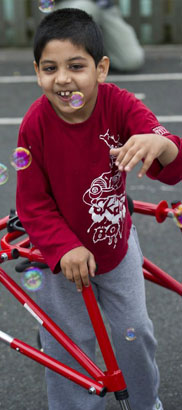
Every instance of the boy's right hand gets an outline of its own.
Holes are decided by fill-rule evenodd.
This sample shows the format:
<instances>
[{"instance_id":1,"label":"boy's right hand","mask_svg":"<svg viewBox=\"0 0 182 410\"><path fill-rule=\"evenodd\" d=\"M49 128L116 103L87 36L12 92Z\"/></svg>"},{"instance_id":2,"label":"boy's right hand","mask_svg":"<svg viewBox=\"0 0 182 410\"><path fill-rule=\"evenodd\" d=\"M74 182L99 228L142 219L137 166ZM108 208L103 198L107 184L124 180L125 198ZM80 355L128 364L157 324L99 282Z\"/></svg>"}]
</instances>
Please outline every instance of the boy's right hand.
<instances>
[{"instance_id":1,"label":"boy's right hand","mask_svg":"<svg viewBox=\"0 0 182 410\"><path fill-rule=\"evenodd\" d=\"M62 272L67 279L73 282L75 282L77 290L80 292L82 291L83 285L89 287L89 275L94 278L96 269L96 263L93 254L89 250L82 246L79 247L75 248L68 252L61 258L60 263L61 268Z\"/></svg>"}]
</instances>

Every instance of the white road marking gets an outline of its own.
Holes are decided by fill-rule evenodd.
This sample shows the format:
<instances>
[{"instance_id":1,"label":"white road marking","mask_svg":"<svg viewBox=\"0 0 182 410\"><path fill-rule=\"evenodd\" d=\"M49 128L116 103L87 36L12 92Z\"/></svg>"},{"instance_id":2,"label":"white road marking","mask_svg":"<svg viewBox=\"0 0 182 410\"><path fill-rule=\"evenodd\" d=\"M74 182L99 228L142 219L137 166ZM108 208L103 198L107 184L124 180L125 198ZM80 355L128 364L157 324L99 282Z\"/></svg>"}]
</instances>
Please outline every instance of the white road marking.
<instances>
[{"instance_id":1,"label":"white road marking","mask_svg":"<svg viewBox=\"0 0 182 410\"><path fill-rule=\"evenodd\" d=\"M178 115L164 116L159 116L161 115L157 116L158 121L161 123L177 123L182 122L182 115Z\"/></svg>"},{"instance_id":2,"label":"white road marking","mask_svg":"<svg viewBox=\"0 0 182 410\"><path fill-rule=\"evenodd\" d=\"M109 82L131 82L152 81L163 81L178 80L182 80L182 73L155 73L151 74L126 74L128 75L120 74L112 74L108 75L107 80ZM24 76L19 75L15 76L0 76L0 83L9 83L7 84L14 83L33 83L37 81L36 76L34 75L22 75Z\"/></svg>"},{"instance_id":3,"label":"white road marking","mask_svg":"<svg viewBox=\"0 0 182 410\"><path fill-rule=\"evenodd\" d=\"M108 76L108 81L122 81L126 82L131 81L151 81L178 80L182 80L182 73L161 73L157 74L148 74L124 75L116 74ZM9 84L14 83L34 83L37 81L36 76L32 75L26 76L17 75L19 76L0 76L0 83L5 83ZM157 116L160 123L182 123L182 115L161 116ZM22 122L22 118L0 118L0 125L18 125ZM134 93L138 99L145 99L146 95L143 93Z\"/></svg>"},{"instance_id":4,"label":"white road marking","mask_svg":"<svg viewBox=\"0 0 182 410\"><path fill-rule=\"evenodd\" d=\"M30 83L35 82L37 81L36 76L32 75L31 77L31 75L27 76L22 76L18 75L20 76L0 76L0 83L5 83L3 84L8 83L8 84L13 83Z\"/></svg>"},{"instance_id":5,"label":"white road marking","mask_svg":"<svg viewBox=\"0 0 182 410\"><path fill-rule=\"evenodd\" d=\"M182 121L182 115L174 115L172 116L157 116L158 121L161 123L181 123ZM0 118L0 125L17 125L21 124L23 118Z\"/></svg>"},{"instance_id":6,"label":"white road marking","mask_svg":"<svg viewBox=\"0 0 182 410\"><path fill-rule=\"evenodd\" d=\"M141 93L135 93L136 98L140 99L141 100L145 99L146 95L147 94Z\"/></svg>"},{"instance_id":7,"label":"white road marking","mask_svg":"<svg viewBox=\"0 0 182 410\"><path fill-rule=\"evenodd\" d=\"M124 75L114 74L108 75L107 80L109 82L133 82L152 81L161 81L178 80L182 80L182 73L156 73L152 74L138 74L132 75L134 74L128 75Z\"/></svg>"},{"instance_id":8,"label":"white road marking","mask_svg":"<svg viewBox=\"0 0 182 410\"><path fill-rule=\"evenodd\" d=\"M161 185L156 187L158 188L153 187L155 186L140 184L130 185L128 187L129 191L147 191L151 193L154 193L160 190L164 192L181 192L181 187L177 186L171 186L160 184Z\"/></svg>"},{"instance_id":9,"label":"white road marking","mask_svg":"<svg viewBox=\"0 0 182 410\"><path fill-rule=\"evenodd\" d=\"M18 125L22 122L22 118L0 118L0 125Z\"/></svg>"}]
</instances>

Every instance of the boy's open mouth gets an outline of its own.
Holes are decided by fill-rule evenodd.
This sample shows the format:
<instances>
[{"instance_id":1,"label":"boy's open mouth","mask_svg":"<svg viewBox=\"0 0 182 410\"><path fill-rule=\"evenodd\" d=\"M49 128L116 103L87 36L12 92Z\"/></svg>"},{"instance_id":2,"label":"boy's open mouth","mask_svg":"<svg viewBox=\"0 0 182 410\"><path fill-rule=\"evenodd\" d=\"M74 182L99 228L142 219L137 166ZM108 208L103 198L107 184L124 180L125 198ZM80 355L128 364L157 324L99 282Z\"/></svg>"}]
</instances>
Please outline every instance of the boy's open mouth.
<instances>
[{"instance_id":1,"label":"boy's open mouth","mask_svg":"<svg viewBox=\"0 0 182 410\"><path fill-rule=\"evenodd\" d=\"M69 101L72 95L72 91L58 91L57 94L62 100L67 102L68 101Z\"/></svg>"},{"instance_id":2,"label":"boy's open mouth","mask_svg":"<svg viewBox=\"0 0 182 410\"><path fill-rule=\"evenodd\" d=\"M73 108L75 109L79 109L83 107L85 103L84 97L83 93L82 93L78 91L70 91L66 90L68 91L59 91L56 93L62 102L67 103Z\"/></svg>"}]
</instances>

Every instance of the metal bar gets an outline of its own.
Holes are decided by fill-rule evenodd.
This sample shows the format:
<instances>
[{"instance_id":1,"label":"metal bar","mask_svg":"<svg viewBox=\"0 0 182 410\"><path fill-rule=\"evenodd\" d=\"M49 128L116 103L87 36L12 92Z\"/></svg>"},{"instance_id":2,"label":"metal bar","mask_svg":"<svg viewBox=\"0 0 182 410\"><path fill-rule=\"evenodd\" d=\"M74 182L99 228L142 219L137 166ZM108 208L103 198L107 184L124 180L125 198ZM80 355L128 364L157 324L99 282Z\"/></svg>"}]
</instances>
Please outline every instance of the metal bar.
<instances>
[{"instance_id":1,"label":"metal bar","mask_svg":"<svg viewBox=\"0 0 182 410\"><path fill-rule=\"evenodd\" d=\"M77 384L78 384L89 391L91 388L94 389L94 393L100 396L104 396L106 394L106 390L102 384L96 381L91 379L85 375L67 366L51 357L44 353L21 341L17 339L13 339L10 344L11 348L24 355L32 359L42 365L49 368L53 371L67 378Z\"/></svg>"},{"instance_id":2,"label":"metal bar","mask_svg":"<svg viewBox=\"0 0 182 410\"><path fill-rule=\"evenodd\" d=\"M128 400L122 400L124 401L119 401L120 406L122 410L131 410L130 404L129 404Z\"/></svg>"},{"instance_id":3,"label":"metal bar","mask_svg":"<svg viewBox=\"0 0 182 410\"><path fill-rule=\"evenodd\" d=\"M2 0L0 2L0 46L5 46L7 45L6 30L5 14L4 9L4 5Z\"/></svg>"},{"instance_id":4,"label":"metal bar","mask_svg":"<svg viewBox=\"0 0 182 410\"><path fill-rule=\"evenodd\" d=\"M9 335L1 331L0 332L0 341L4 341L3 342L10 345L13 340L13 338Z\"/></svg>"},{"instance_id":5,"label":"metal bar","mask_svg":"<svg viewBox=\"0 0 182 410\"><path fill-rule=\"evenodd\" d=\"M144 262L143 267L153 275L157 277L159 280L160 281L171 290L175 291L177 293L182 296L182 284L173 278L168 274L153 263L148 259L146 258L144 258Z\"/></svg>"},{"instance_id":6,"label":"metal bar","mask_svg":"<svg viewBox=\"0 0 182 410\"><path fill-rule=\"evenodd\" d=\"M126 390L126 384L123 376L121 371L118 366L111 344L111 343L106 330L99 308L93 291L91 285L88 287L84 287L82 293L90 318L93 327L105 362L108 371L107 374L108 380L107 387L108 391Z\"/></svg>"},{"instance_id":7,"label":"metal bar","mask_svg":"<svg viewBox=\"0 0 182 410\"><path fill-rule=\"evenodd\" d=\"M143 268L143 272L144 276L145 279L160 286L172 291L176 292L176 290L172 289L170 285L165 283L161 280L155 276L150 272L147 269Z\"/></svg>"},{"instance_id":8,"label":"metal bar","mask_svg":"<svg viewBox=\"0 0 182 410\"><path fill-rule=\"evenodd\" d=\"M27 45L28 40L27 35L27 24L26 5L26 0L19 0L13 2L14 8L14 19L13 23L14 33L14 44L23 46Z\"/></svg>"},{"instance_id":9,"label":"metal bar","mask_svg":"<svg viewBox=\"0 0 182 410\"><path fill-rule=\"evenodd\" d=\"M100 369L96 365L67 335L55 324L43 310L39 308L39 307L18 285L15 281L11 278L0 268L0 281L15 297L24 307L25 304L26 309L32 314L34 311L34 316L40 324L42 321L42 324L50 334L52 334L55 339L76 359L87 372L97 380L101 380L105 377L105 373ZM27 305L28 305L28 309L27 309Z\"/></svg>"},{"instance_id":10,"label":"metal bar","mask_svg":"<svg viewBox=\"0 0 182 410\"><path fill-rule=\"evenodd\" d=\"M131 2L131 15L129 19L129 23L133 26L138 37L139 38L141 38L141 24L140 7L140 0L136 0Z\"/></svg>"},{"instance_id":11,"label":"metal bar","mask_svg":"<svg viewBox=\"0 0 182 410\"><path fill-rule=\"evenodd\" d=\"M152 12L151 21L152 33L152 37L151 42L154 44L159 44L163 43L164 39L164 30L165 18L164 1L166 0L159 0L161 1L156 0L152 0Z\"/></svg>"},{"instance_id":12,"label":"metal bar","mask_svg":"<svg viewBox=\"0 0 182 410\"><path fill-rule=\"evenodd\" d=\"M5 217L0 219L0 230L2 230L6 228L8 220L9 220L9 216L7 216Z\"/></svg>"},{"instance_id":13,"label":"metal bar","mask_svg":"<svg viewBox=\"0 0 182 410\"><path fill-rule=\"evenodd\" d=\"M82 293L88 312L93 326L103 355L104 360L108 370L111 372L118 370L118 366L108 335L99 309L96 301L94 293L90 285L89 287L84 287Z\"/></svg>"}]
</instances>

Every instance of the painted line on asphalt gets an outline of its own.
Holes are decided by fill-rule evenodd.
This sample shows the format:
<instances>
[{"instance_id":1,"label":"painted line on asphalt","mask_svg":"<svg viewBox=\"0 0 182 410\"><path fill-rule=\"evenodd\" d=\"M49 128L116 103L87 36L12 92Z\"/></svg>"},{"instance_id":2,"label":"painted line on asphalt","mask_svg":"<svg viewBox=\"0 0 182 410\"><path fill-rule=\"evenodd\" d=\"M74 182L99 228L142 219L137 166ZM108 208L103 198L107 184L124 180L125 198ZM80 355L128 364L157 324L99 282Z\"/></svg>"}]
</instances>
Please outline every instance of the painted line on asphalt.
<instances>
[{"instance_id":1,"label":"painted line on asphalt","mask_svg":"<svg viewBox=\"0 0 182 410\"><path fill-rule=\"evenodd\" d=\"M163 81L178 80L182 80L182 73L156 73L152 74L141 74L131 75L133 74L127 75L122 75L114 74L108 75L107 80L107 81L112 82L120 82L118 81L125 82L133 82L152 81Z\"/></svg>"},{"instance_id":2,"label":"painted line on asphalt","mask_svg":"<svg viewBox=\"0 0 182 410\"><path fill-rule=\"evenodd\" d=\"M21 124L23 118L0 118L0 125L17 125Z\"/></svg>"},{"instance_id":3,"label":"painted line on asphalt","mask_svg":"<svg viewBox=\"0 0 182 410\"><path fill-rule=\"evenodd\" d=\"M158 121L161 123L181 123L182 121L182 115L172 115L170 116L157 116Z\"/></svg>"},{"instance_id":4,"label":"painted line on asphalt","mask_svg":"<svg viewBox=\"0 0 182 410\"><path fill-rule=\"evenodd\" d=\"M4 84L19 83L30 83L35 82L37 81L36 76L30 75L28 76L0 76L0 83Z\"/></svg>"},{"instance_id":5,"label":"painted line on asphalt","mask_svg":"<svg viewBox=\"0 0 182 410\"><path fill-rule=\"evenodd\" d=\"M116 74L112 74L108 75L107 80L107 82L130 82L151 81L161 81L178 80L182 80L182 73L155 73L151 74L130 74L126 75ZM10 84L11 83L33 83L37 81L37 80L35 75L28 75L20 76L22 75L19 75L15 76L0 76L0 83L4 84L6 83Z\"/></svg>"},{"instance_id":6,"label":"painted line on asphalt","mask_svg":"<svg viewBox=\"0 0 182 410\"><path fill-rule=\"evenodd\" d=\"M151 193L155 193L160 190L164 192L181 192L181 187L177 186L171 186L160 184L161 185L156 187L151 185L137 184L138 185L134 184L136 185L128 185L128 190L133 192L138 191L147 191Z\"/></svg>"},{"instance_id":7,"label":"painted line on asphalt","mask_svg":"<svg viewBox=\"0 0 182 410\"><path fill-rule=\"evenodd\" d=\"M182 115L164 116L160 116L160 115L156 117L160 123L181 123L182 121ZM0 118L0 125L17 125L21 124L23 118Z\"/></svg>"},{"instance_id":8,"label":"painted line on asphalt","mask_svg":"<svg viewBox=\"0 0 182 410\"><path fill-rule=\"evenodd\" d=\"M140 99L141 100L145 99L146 98L146 94L142 93L135 93L136 98Z\"/></svg>"}]
</instances>

